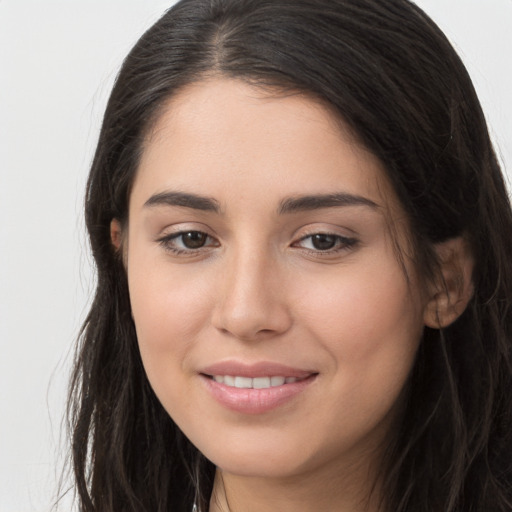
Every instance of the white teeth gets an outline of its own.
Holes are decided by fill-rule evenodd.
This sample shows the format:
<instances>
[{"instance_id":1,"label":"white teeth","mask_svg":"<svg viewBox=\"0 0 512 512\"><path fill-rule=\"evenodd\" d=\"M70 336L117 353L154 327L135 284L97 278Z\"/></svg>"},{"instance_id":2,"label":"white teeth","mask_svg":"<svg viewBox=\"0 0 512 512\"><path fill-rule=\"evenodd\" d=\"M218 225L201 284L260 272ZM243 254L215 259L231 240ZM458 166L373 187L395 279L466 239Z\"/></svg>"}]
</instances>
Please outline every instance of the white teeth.
<instances>
[{"instance_id":1,"label":"white teeth","mask_svg":"<svg viewBox=\"0 0 512 512\"><path fill-rule=\"evenodd\" d=\"M234 387L235 385L235 377L229 376L225 375L227 376L224 376L224 384L228 385L229 386Z\"/></svg>"},{"instance_id":2,"label":"white teeth","mask_svg":"<svg viewBox=\"0 0 512 512\"><path fill-rule=\"evenodd\" d=\"M235 384L234 382L235 387L240 388L252 388L252 380L251 378L236 376L234 380L235 380Z\"/></svg>"},{"instance_id":3,"label":"white teeth","mask_svg":"<svg viewBox=\"0 0 512 512\"><path fill-rule=\"evenodd\" d=\"M215 382L224 384L230 387L233 387L245 389L264 389L279 386L286 384L297 382L297 377L287 377L279 376L250 378L248 377L223 375L216 375L212 377Z\"/></svg>"},{"instance_id":4,"label":"white teeth","mask_svg":"<svg viewBox=\"0 0 512 512\"><path fill-rule=\"evenodd\" d=\"M271 381L270 377L260 377L252 379L253 383L252 382L252 387L256 389L261 389L270 387L271 383Z\"/></svg>"},{"instance_id":5,"label":"white teeth","mask_svg":"<svg viewBox=\"0 0 512 512\"><path fill-rule=\"evenodd\" d=\"M284 384L285 382L285 377L275 376L274 376L270 378L270 385L273 386L279 386Z\"/></svg>"}]
</instances>

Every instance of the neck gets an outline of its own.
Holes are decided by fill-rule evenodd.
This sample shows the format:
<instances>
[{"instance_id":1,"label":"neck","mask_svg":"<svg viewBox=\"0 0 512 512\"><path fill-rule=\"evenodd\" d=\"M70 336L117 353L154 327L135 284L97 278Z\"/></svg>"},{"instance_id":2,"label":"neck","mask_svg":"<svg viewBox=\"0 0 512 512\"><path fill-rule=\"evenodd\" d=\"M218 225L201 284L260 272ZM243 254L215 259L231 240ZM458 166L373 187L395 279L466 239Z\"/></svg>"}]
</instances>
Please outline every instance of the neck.
<instances>
[{"instance_id":1,"label":"neck","mask_svg":"<svg viewBox=\"0 0 512 512\"><path fill-rule=\"evenodd\" d=\"M378 485L373 485L374 481L368 467L352 465L344 470L340 468L326 468L326 471L318 471L313 474L304 474L281 478L271 478L235 475L217 469L209 512L284 512L316 512L320 510L330 510L338 512L383 512Z\"/></svg>"}]
</instances>

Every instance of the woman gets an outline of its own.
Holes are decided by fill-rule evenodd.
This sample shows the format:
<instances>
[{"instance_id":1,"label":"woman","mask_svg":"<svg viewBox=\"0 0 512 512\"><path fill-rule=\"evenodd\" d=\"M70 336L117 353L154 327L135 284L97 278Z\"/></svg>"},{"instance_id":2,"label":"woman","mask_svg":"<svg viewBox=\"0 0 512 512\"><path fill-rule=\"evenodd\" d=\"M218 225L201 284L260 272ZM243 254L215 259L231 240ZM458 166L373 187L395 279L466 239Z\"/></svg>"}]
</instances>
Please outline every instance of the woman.
<instances>
[{"instance_id":1,"label":"woman","mask_svg":"<svg viewBox=\"0 0 512 512\"><path fill-rule=\"evenodd\" d=\"M73 461L81 510L213 511L320 510L355 511L512 511L511 438L511 357L512 215L505 187L471 81L445 37L420 9L405 0L184 0L168 11L139 41L125 61L110 98L88 184L85 215L99 275L96 296L82 333L72 388Z\"/></svg>"}]
</instances>

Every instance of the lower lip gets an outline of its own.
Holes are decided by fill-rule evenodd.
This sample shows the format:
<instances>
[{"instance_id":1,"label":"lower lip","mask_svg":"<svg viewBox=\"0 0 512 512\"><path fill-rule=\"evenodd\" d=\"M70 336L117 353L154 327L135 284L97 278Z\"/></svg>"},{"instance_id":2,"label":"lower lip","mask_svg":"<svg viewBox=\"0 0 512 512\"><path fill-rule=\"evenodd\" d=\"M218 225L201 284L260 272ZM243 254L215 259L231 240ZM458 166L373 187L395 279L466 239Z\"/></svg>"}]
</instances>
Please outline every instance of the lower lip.
<instances>
[{"instance_id":1,"label":"lower lip","mask_svg":"<svg viewBox=\"0 0 512 512\"><path fill-rule=\"evenodd\" d=\"M317 375L313 375L302 380L292 383L262 389L242 388L231 387L217 382L211 378L201 375L202 378L208 390L219 403L228 409L239 413L248 414L261 414L277 408L292 400L304 391L315 379Z\"/></svg>"}]
</instances>

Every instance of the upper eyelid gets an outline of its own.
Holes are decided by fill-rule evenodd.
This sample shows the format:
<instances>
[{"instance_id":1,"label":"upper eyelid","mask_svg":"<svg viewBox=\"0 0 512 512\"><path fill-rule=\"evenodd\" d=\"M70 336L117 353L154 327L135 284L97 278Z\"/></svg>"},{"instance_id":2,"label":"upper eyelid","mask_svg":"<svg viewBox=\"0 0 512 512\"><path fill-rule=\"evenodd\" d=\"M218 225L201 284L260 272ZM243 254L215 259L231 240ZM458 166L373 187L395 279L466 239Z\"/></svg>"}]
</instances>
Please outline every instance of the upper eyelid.
<instances>
[{"instance_id":1,"label":"upper eyelid","mask_svg":"<svg viewBox=\"0 0 512 512\"><path fill-rule=\"evenodd\" d=\"M313 223L314 224L302 226L294 232L293 238L297 240L318 234L324 234L336 236L343 238L358 238L359 234L354 230L347 227L333 224Z\"/></svg>"},{"instance_id":2,"label":"upper eyelid","mask_svg":"<svg viewBox=\"0 0 512 512\"><path fill-rule=\"evenodd\" d=\"M311 238L316 235L322 235L331 236L339 239L343 241L350 242L351 244L358 243L359 241L358 237L352 236L347 236L334 233L330 232L316 232L314 233L308 234L303 236L299 238L294 242L293 241L292 245L305 240Z\"/></svg>"},{"instance_id":3,"label":"upper eyelid","mask_svg":"<svg viewBox=\"0 0 512 512\"><path fill-rule=\"evenodd\" d=\"M318 234L334 236L347 239L356 237L355 233L348 234L336 232L336 230L322 229L317 229L308 231L298 236L299 240L313 236Z\"/></svg>"},{"instance_id":4,"label":"upper eyelid","mask_svg":"<svg viewBox=\"0 0 512 512\"><path fill-rule=\"evenodd\" d=\"M199 232L207 234L208 236L215 237L212 231L209 227L202 223L192 222L183 222L166 226L158 231L156 237L159 238L167 236L178 235L182 233L193 232Z\"/></svg>"}]
</instances>

